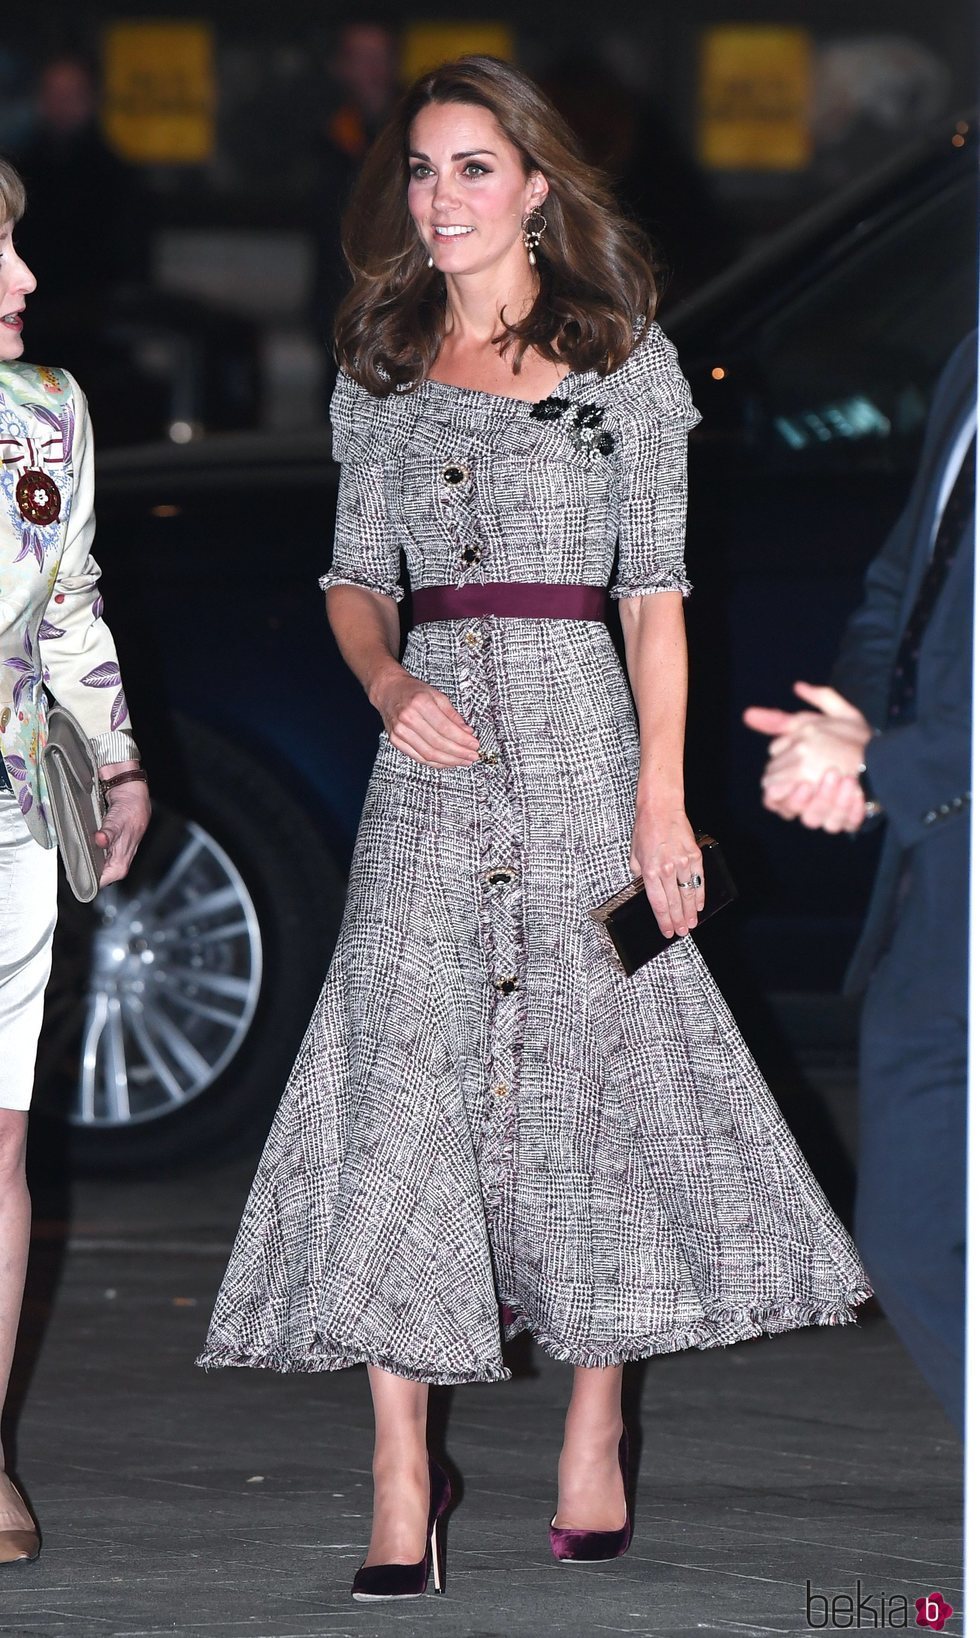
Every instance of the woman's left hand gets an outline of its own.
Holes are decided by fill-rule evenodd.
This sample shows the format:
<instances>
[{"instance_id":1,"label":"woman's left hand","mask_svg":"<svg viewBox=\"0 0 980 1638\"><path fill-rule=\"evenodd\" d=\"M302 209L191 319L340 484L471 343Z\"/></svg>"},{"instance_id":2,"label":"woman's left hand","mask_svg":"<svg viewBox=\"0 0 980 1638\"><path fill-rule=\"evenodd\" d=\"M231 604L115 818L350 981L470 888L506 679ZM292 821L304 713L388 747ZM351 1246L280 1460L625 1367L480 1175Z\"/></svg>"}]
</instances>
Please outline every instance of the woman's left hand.
<instances>
[{"instance_id":1,"label":"woman's left hand","mask_svg":"<svg viewBox=\"0 0 980 1638\"><path fill-rule=\"evenodd\" d=\"M702 854L683 808L668 811L638 805L631 843L630 867L634 875L643 877L647 895L664 936L684 936L695 927L705 902ZM697 888L681 887L696 876L701 879Z\"/></svg>"},{"instance_id":2,"label":"woman's left hand","mask_svg":"<svg viewBox=\"0 0 980 1638\"><path fill-rule=\"evenodd\" d=\"M146 784L141 782L129 782L109 792L109 804L101 828L94 838L97 844L106 850L106 862L100 877L100 888L121 880L127 875L138 846L147 828L151 813L150 802Z\"/></svg>"}]
</instances>

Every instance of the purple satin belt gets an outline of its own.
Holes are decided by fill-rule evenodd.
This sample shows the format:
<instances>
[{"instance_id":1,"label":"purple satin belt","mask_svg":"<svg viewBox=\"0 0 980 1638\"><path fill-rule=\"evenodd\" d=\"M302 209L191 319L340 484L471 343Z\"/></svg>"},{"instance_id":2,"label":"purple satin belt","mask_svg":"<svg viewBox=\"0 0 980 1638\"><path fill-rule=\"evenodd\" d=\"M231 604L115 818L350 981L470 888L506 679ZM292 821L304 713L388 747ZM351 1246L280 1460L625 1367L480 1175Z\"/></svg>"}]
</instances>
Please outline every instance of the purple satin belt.
<instances>
[{"instance_id":1,"label":"purple satin belt","mask_svg":"<svg viewBox=\"0 0 980 1638\"><path fill-rule=\"evenodd\" d=\"M573 584L539 583L474 583L464 585L425 587L414 590L412 594L414 624L485 616L604 621L607 591L601 587Z\"/></svg>"}]
</instances>

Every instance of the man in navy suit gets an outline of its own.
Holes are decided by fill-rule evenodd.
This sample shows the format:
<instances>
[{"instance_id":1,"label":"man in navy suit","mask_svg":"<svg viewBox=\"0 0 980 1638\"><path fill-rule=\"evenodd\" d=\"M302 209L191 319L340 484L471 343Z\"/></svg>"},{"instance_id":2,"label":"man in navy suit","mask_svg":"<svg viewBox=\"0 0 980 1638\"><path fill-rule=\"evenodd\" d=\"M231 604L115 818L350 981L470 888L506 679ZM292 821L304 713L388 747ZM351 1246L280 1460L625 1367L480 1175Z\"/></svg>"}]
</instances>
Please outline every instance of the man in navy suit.
<instances>
[{"instance_id":1,"label":"man in navy suit","mask_svg":"<svg viewBox=\"0 0 980 1638\"><path fill-rule=\"evenodd\" d=\"M847 992L865 989L860 1042L859 1147L855 1237L883 1309L962 1437L964 1419L965 1209L970 753L978 338L974 331L956 350L940 378L927 426L923 454L907 507L867 573L864 601L847 626L830 687L794 686L810 709L791 713L754 707L743 715L748 726L772 737L763 782L764 805L784 817L833 832L884 824L882 850L870 909L847 976Z\"/></svg>"}]
</instances>

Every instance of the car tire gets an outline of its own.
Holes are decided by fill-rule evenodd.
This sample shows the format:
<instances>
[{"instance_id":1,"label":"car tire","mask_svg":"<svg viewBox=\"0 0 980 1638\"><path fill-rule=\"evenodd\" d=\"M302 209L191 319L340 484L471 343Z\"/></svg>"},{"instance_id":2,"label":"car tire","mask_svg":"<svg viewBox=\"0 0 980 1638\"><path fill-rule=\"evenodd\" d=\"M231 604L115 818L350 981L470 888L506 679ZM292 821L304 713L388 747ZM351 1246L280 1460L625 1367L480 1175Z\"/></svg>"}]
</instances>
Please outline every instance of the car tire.
<instances>
[{"instance_id":1,"label":"car tire","mask_svg":"<svg viewBox=\"0 0 980 1638\"><path fill-rule=\"evenodd\" d=\"M102 1175L144 1173L242 1151L261 1142L285 1085L324 977L343 909L344 876L307 811L272 781L260 762L209 729L190 722L177 724L183 766L179 777L153 779L154 816L127 881L100 894L94 906L77 905L62 880L53 972L48 991L35 1101L41 1127L59 1124L73 1170ZM96 1011L114 1010L120 1055L131 1050L121 1080L129 1080L124 1113L106 1108L103 1083L112 1079L98 1063L102 1037L92 1023ZM182 1038L173 1028L175 994L180 996L180 1029L203 1029L208 1040ZM178 1047L177 1057L158 1025L165 1015ZM134 1046L133 1020L151 1058ZM185 1012L188 1005L220 1022ZM133 986L147 998L134 1003ZM157 1023L149 1030L151 1001Z\"/></svg>"}]
</instances>

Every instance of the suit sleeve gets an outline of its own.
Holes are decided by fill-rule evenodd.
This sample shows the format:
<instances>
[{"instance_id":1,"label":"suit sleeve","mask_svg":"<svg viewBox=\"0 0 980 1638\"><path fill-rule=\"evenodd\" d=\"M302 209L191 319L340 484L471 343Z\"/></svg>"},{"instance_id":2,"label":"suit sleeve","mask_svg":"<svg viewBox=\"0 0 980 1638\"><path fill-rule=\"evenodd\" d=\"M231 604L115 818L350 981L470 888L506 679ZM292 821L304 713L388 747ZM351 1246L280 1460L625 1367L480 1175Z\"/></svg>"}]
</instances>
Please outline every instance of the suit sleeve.
<instances>
[{"instance_id":1,"label":"suit sleeve","mask_svg":"<svg viewBox=\"0 0 980 1638\"><path fill-rule=\"evenodd\" d=\"M879 553L874 558L866 576L864 600L848 624L831 678L832 684L877 727L882 727L885 718L892 665L900 639L899 623L917 545L915 528L923 486L947 452L942 435L951 394L963 392L964 371L975 363L977 340L976 330L963 339L944 368L936 386L926 427L921 460L909 501Z\"/></svg>"},{"instance_id":2,"label":"suit sleeve","mask_svg":"<svg viewBox=\"0 0 980 1638\"><path fill-rule=\"evenodd\" d=\"M886 543L867 571L864 600L849 622L831 678L832 684L848 701L858 707L877 732L865 751L870 789L903 846L912 846L929 834L937 821L963 809L970 783L971 732L970 703L967 693L951 689L945 698L908 725L886 726L888 697L912 557L913 535L911 508L899 520ZM971 633L965 624L962 643L968 647ZM962 608L965 622L972 607L972 600Z\"/></svg>"},{"instance_id":3,"label":"suit sleeve","mask_svg":"<svg viewBox=\"0 0 980 1638\"><path fill-rule=\"evenodd\" d=\"M40 647L45 682L56 698L70 710L92 742L100 764L127 760L139 755L132 732L114 641L103 617L99 566L90 552L95 532L94 495L94 455L90 417L84 393L71 379L74 419L72 460L74 472L73 491L62 559L40 630Z\"/></svg>"},{"instance_id":4,"label":"suit sleeve","mask_svg":"<svg viewBox=\"0 0 980 1638\"><path fill-rule=\"evenodd\" d=\"M912 508L909 504L895 524L883 547L872 561L865 576L863 601L848 621L830 679L832 686L861 711L873 726L881 728L885 718L892 666L900 635L899 622L910 570L914 539Z\"/></svg>"},{"instance_id":5,"label":"suit sleeve","mask_svg":"<svg viewBox=\"0 0 980 1638\"><path fill-rule=\"evenodd\" d=\"M969 685L955 661L970 653L973 599L970 588L972 574L963 575L964 587L956 586L955 610L963 621L957 656L951 656L951 670L948 687L911 722L886 729L868 744L866 759L871 789L903 847L911 847L942 829L942 822L964 818L970 800L971 768L971 705Z\"/></svg>"},{"instance_id":6,"label":"suit sleeve","mask_svg":"<svg viewBox=\"0 0 980 1638\"><path fill-rule=\"evenodd\" d=\"M950 710L944 714L889 731L872 741L866 754L871 789L904 847L913 846L933 833L938 820L964 813L969 800L971 735L969 719Z\"/></svg>"},{"instance_id":7,"label":"suit sleeve","mask_svg":"<svg viewBox=\"0 0 980 1638\"><path fill-rule=\"evenodd\" d=\"M901 844L910 848L937 830L937 822L962 815L969 802L971 754L971 720L969 691L954 663L970 650L973 597L966 584L955 592L952 607L963 623L947 685L938 698L922 702L914 722L887 727L888 696L912 576L918 560L917 522L922 514L921 489L949 449L941 435L950 391L962 373L964 359L975 354L976 334L963 341L944 371L935 394L921 463L911 500L867 572L864 601L848 623L831 681L842 695L859 708L878 732L867 747L866 758L870 787ZM960 558L958 567L969 569L964 581L972 581L972 559Z\"/></svg>"}]
</instances>

